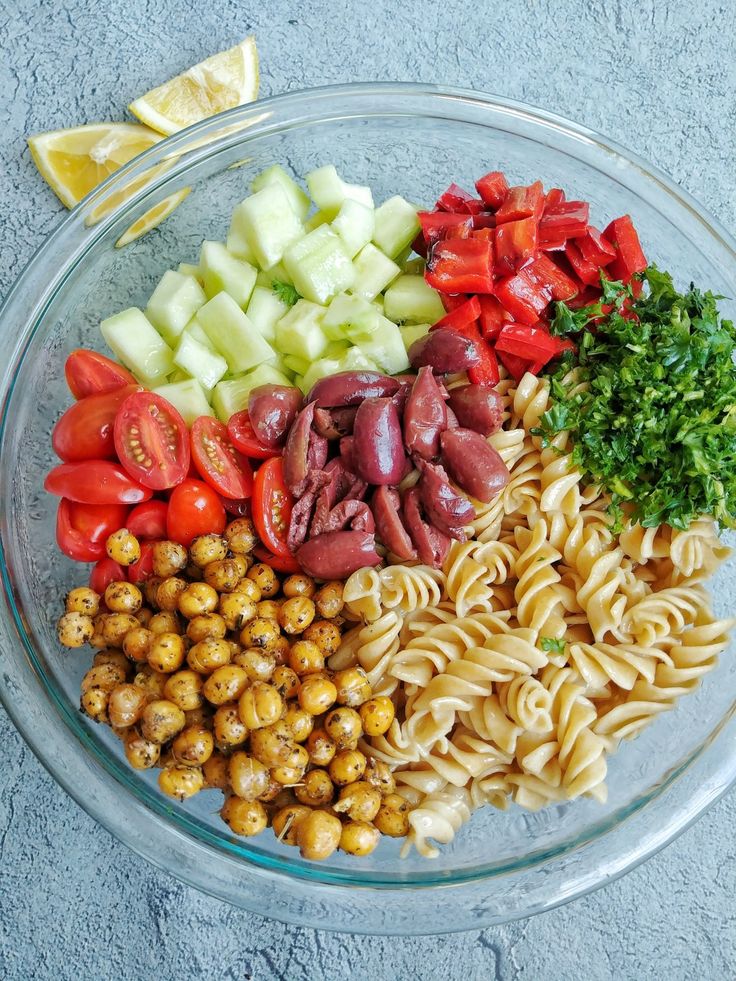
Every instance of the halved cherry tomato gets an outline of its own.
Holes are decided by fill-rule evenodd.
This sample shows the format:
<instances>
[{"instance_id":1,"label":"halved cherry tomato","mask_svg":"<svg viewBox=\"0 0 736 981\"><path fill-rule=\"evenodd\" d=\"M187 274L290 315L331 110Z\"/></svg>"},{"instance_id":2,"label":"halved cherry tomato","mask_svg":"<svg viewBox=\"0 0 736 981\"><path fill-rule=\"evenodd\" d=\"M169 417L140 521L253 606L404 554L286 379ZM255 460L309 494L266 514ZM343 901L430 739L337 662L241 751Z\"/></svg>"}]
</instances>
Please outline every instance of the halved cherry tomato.
<instances>
[{"instance_id":1,"label":"halved cherry tomato","mask_svg":"<svg viewBox=\"0 0 736 981\"><path fill-rule=\"evenodd\" d=\"M260 546L256 546L253 551L258 560L267 564L276 571L289 574L294 573L298 573L302 571L301 567L295 556L291 555L287 556L275 555L271 553L264 547Z\"/></svg>"},{"instance_id":2,"label":"halved cherry tomato","mask_svg":"<svg viewBox=\"0 0 736 981\"><path fill-rule=\"evenodd\" d=\"M233 446L249 459L267 459L281 454L282 449L274 447L268 447L260 443L252 427L247 409L243 410L231 416L227 424L227 431Z\"/></svg>"},{"instance_id":3,"label":"halved cherry tomato","mask_svg":"<svg viewBox=\"0 0 736 981\"><path fill-rule=\"evenodd\" d=\"M89 584L92 589L100 595L104 594L106 588L111 582L124 581L127 579L125 569L109 557L105 557L96 563L90 574Z\"/></svg>"},{"instance_id":4,"label":"halved cherry tomato","mask_svg":"<svg viewBox=\"0 0 736 981\"><path fill-rule=\"evenodd\" d=\"M188 547L196 536L209 533L221 534L226 524L226 514L220 498L207 483L187 478L172 491L169 501L167 520L167 537Z\"/></svg>"},{"instance_id":5,"label":"halved cherry tomato","mask_svg":"<svg viewBox=\"0 0 736 981\"><path fill-rule=\"evenodd\" d=\"M166 527L168 504L160 500L151 500L136 506L128 515L125 527L139 540L162 540L166 538Z\"/></svg>"},{"instance_id":6,"label":"halved cherry tomato","mask_svg":"<svg viewBox=\"0 0 736 981\"><path fill-rule=\"evenodd\" d=\"M67 357L65 365L65 377L70 390L75 399L80 399L90 395L108 392L127 385L137 384L135 377L121 365L95 351L84 349L76 349Z\"/></svg>"},{"instance_id":7,"label":"halved cherry tomato","mask_svg":"<svg viewBox=\"0 0 736 981\"><path fill-rule=\"evenodd\" d=\"M190 462L189 432L183 418L173 405L161 396L151 392L142 391L128 396L119 408L114 425L114 440L118 458L129 474L145 486L157 490L163 490L179 484L186 476Z\"/></svg>"},{"instance_id":8,"label":"halved cherry tomato","mask_svg":"<svg viewBox=\"0 0 736 981\"><path fill-rule=\"evenodd\" d=\"M249 517L251 513L251 501L249 498L237 500L228 499L223 497L221 500L226 512L237 517Z\"/></svg>"},{"instance_id":9,"label":"halved cherry tomato","mask_svg":"<svg viewBox=\"0 0 736 981\"><path fill-rule=\"evenodd\" d=\"M253 483L253 474L249 462L233 445L224 424L209 416L201 416L193 423L191 431L191 455L200 476L223 497L235 500L246 498L251 495Z\"/></svg>"},{"instance_id":10,"label":"halved cherry tomato","mask_svg":"<svg viewBox=\"0 0 736 981\"><path fill-rule=\"evenodd\" d=\"M139 560L128 567L128 578L130 582L137 584L144 581L153 574L153 549L156 541L146 541L141 544L141 554ZM165 538L165 531L162 537Z\"/></svg>"},{"instance_id":11,"label":"halved cherry tomato","mask_svg":"<svg viewBox=\"0 0 736 981\"><path fill-rule=\"evenodd\" d=\"M93 562L105 557L105 543L110 534L125 526L128 510L127 506L118 504L100 505L78 503L62 498L57 509L56 534L57 543L62 552L72 559L82 562Z\"/></svg>"},{"instance_id":12,"label":"halved cherry tomato","mask_svg":"<svg viewBox=\"0 0 736 981\"><path fill-rule=\"evenodd\" d=\"M64 463L55 467L48 473L44 482L44 489L51 494L85 504L135 504L149 500L152 496L152 491L136 482L116 463L106 460L88 460L82 462Z\"/></svg>"},{"instance_id":13,"label":"halved cherry tomato","mask_svg":"<svg viewBox=\"0 0 736 981\"><path fill-rule=\"evenodd\" d=\"M91 459L116 459L113 430L116 414L122 402L131 394L141 390L139 386L127 385L111 391L94 394L81 398L67 409L55 425L52 434L52 446L56 454L65 462L72 462Z\"/></svg>"},{"instance_id":14,"label":"halved cherry tomato","mask_svg":"<svg viewBox=\"0 0 736 981\"><path fill-rule=\"evenodd\" d=\"M283 458L275 457L263 463L255 475L252 508L252 519L260 539L273 554L283 557L290 557L291 553L286 541L294 499L284 482L283 473Z\"/></svg>"}]
</instances>

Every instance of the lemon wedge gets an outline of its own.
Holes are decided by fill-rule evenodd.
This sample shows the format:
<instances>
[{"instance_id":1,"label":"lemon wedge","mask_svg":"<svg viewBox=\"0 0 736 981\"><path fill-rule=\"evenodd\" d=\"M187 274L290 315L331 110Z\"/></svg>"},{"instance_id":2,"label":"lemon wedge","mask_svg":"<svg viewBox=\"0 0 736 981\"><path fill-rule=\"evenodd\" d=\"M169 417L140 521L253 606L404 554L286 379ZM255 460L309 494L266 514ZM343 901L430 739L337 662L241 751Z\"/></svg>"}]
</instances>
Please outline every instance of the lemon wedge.
<instances>
[{"instance_id":1,"label":"lemon wedge","mask_svg":"<svg viewBox=\"0 0 736 981\"><path fill-rule=\"evenodd\" d=\"M129 244L157 226L174 211L190 192L192 188L186 187L170 195L148 210L133 223L118 239L115 244L115 248L121 248Z\"/></svg>"},{"instance_id":2,"label":"lemon wedge","mask_svg":"<svg viewBox=\"0 0 736 981\"><path fill-rule=\"evenodd\" d=\"M196 122L225 110L254 101L257 97L259 82L259 68L257 46L252 35L236 46L206 59L131 103L129 109L139 120L162 134L169 135Z\"/></svg>"},{"instance_id":3,"label":"lemon wedge","mask_svg":"<svg viewBox=\"0 0 736 981\"><path fill-rule=\"evenodd\" d=\"M147 127L136 123L99 123L43 133L29 138L28 142L31 154L38 170L65 206L72 208L95 187L117 169L161 139L160 135Z\"/></svg>"}]
</instances>

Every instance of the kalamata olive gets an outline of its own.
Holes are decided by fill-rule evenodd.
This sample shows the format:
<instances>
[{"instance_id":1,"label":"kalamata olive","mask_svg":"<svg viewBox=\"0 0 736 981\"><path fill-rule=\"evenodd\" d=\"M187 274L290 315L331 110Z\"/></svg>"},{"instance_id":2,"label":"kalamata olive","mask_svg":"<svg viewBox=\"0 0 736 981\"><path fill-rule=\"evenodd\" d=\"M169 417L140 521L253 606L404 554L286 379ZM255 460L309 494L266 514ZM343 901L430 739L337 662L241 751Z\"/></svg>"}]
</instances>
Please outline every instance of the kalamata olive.
<instances>
[{"instance_id":1,"label":"kalamata olive","mask_svg":"<svg viewBox=\"0 0 736 981\"><path fill-rule=\"evenodd\" d=\"M473 341L456 332L440 328L431 331L414 342L409 349L408 356L413 367L417 368L427 365L439 374L460 372L478 364L480 360Z\"/></svg>"},{"instance_id":2,"label":"kalamata olive","mask_svg":"<svg viewBox=\"0 0 736 981\"><path fill-rule=\"evenodd\" d=\"M296 387L268 384L257 387L250 392L248 404L248 411L251 424L260 442L267 446L272 447L282 444L302 404L302 394Z\"/></svg>"},{"instance_id":3,"label":"kalamata olive","mask_svg":"<svg viewBox=\"0 0 736 981\"><path fill-rule=\"evenodd\" d=\"M285 482L293 494L298 497L303 491L308 472L308 454L312 423L316 404L312 402L306 405L297 416L288 434L283 455L283 473Z\"/></svg>"},{"instance_id":4,"label":"kalamata olive","mask_svg":"<svg viewBox=\"0 0 736 981\"><path fill-rule=\"evenodd\" d=\"M503 417L503 402L499 393L491 385L469 384L453 389L450 394L449 406L454 412L461 427L470 429L487 437L501 428Z\"/></svg>"},{"instance_id":5,"label":"kalamata olive","mask_svg":"<svg viewBox=\"0 0 736 981\"><path fill-rule=\"evenodd\" d=\"M466 428L458 428L453 430L446 430L441 437L441 448L442 460L447 470L456 483L471 496L486 504L493 500L509 481L509 472L503 460L496 450L478 433Z\"/></svg>"},{"instance_id":6,"label":"kalamata olive","mask_svg":"<svg viewBox=\"0 0 736 981\"><path fill-rule=\"evenodd\" d=\"M322 471L311 471L305 481L303 492L292 508L287 538L288 547L293 553L307 539L309 527L312 518L312 514L317 497L330 480L330 476Z\"/></svg>"},{"instance_id":7,"label":"kalamata olive","mask_svg":"<svg viewBox=\"0 0 736 981\"><path fill-rule=\"evenodd\" d=\"M378 565L381 560L375 549L375 540L372 533L351 530L327 533L311 539L301 546L295 556L306 574L322 580L334 580L346 578L359 568Z\"/></svg>"},{"instance_id":8,"label":"kalamata olive","mask_svg":"<svg viewBox=\"0 0 736 981\"><path fill-rule=\"evenodd\" d=\"M436 568L440 568L448 554L451 543L451 539L432 525L426 522L422 516L420 494L418 487L412 487L403 493L403 513L406 526L421 562Z\"/></svg>"},{"instance_id":9,"label":"kalamata olive","mask_svg":"<svg viewBox=\"0 0 736 981\"><path fill-rule=\"evenodd\" d=\"M406 459L398 411L391 398L367 398L360 405L356 414L353 433L353 456L357 474L369 483L378 485L398 483L404 474Z\"/></svg>"},{"instance_id":10,"label":"kalamata olive","mask_svg":"<svg viewBox=\"0 0 736 981\"><path fill-rule=\"evenodd\" d=\"M449 429L453 429L458 428L459 422L456 415L452 409L446 404L447 425L446 428Z\"/></svg>"},{"instance_id":11,"label":"kalamata olive","mask_svg":"<svg viewBox=\"0 0 736 981\"><path fill-rule=\"evenodd\" d=\"M314 429L321 436L329 440L339 439L344 436L352 434L355 415L358 407L344 407L331 409L317 408L314 415Z\"/></svg>"},{"instance_id":12,"label":"kalamata olive","mask_svg":"<svg viewBox=\"0 0 736 981\"><path fill-rule=\"evenodd\" d=\"M405 528L400 515L401 498L397 490L386 486L376 488L372 499L371 506L376 526L376 531L379 539L394 556L405 561L416 559L417 555L408 533Z\"/></svg>"},{"instance_id":13,"label":"kalamata olive","mask_svg":"<svg viewBox=\"0 0 736 981\"><path fill-rule=\"evenodd\" d=\"M354 438L352 435L340 438L340 456L347 470L355 473L354 446Z\"/></svg>"},{"instance_id":14,"label":"kalamata olive","mask_svg":"<svg viewBox=\"0 0 736 981\"><path fill-rule=\"evenodd\" d=\"M440 434L447 426L447 410L431 368L426 366L420 369L408 398L404 412L403 423L404 442L408 451L426 460L434 459L439 455L440 443Z\"/></svg>"},{"instance_id":15,"label":"kalamata olive","mask_svg":"<svg viewBox=\"0 0 736 981\"><path fill-rule=\"evenodd\" d=\"M454 490L443 467L423 461L418 461L421 476L418 486L424 511L430 522L446 535L460 541L466 541L466 536L463 529L477 517L475 510L469 501Z\"/></svg>"},{"instance_id":16,"label":"kalamata olive","mask_svg":"<svg viewBox=\"0 0 736 981\"><path fill-rule=\"evenodd\" d=\"M355 499L345 499L336 504L325 514L316 512L310 528L310 535L314 536L347 529L373 533L375 529L375 522L372 512L365 502Z\"/></svg>"},{"instance_id":17,"label":"kalamata olive","mask_svg":"<svg viewBox=\"0 0 736 981\"><path fill-rule=\"evenodd\" d=\"M345 371L319 380L311 389L308 396L308 402L314 401L320 407L359 406L364 399L391 396L399 390L400 384L397 380L387 375L370 371Z\"/></svg>"}]
</instances>

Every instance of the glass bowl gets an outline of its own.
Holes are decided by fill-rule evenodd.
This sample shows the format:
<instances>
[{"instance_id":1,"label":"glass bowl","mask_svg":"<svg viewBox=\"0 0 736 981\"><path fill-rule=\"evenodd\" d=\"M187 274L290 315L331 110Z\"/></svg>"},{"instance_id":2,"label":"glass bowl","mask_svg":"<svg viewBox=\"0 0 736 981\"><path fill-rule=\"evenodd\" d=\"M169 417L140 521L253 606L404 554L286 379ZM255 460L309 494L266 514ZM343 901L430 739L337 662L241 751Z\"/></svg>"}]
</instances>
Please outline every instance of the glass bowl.
<instances>
[{"instance_id":1,"label":"glass bowl","mask_svg":"<svg viewBox=\"0 0 736 981\"><path fill-rule=\"evenodd\" d=\"M608 804L584 800L535 812L482 810L437 859L399 858L399 843L385 840L367 861L338 854L325 864L310 864L266 834L251 840L234 838L218 817L219 793L208 790L181 807L159 794L155 774L130 770L114 736L79 713L79 681L90 661L89 653L63 652L55 637L55 622L65 590L85 579L85 572L57 552L54 539L55 502L41 488L52 461L50 429L69 400L62 370L66 354L79 345L102 348L98 321L127 305L142 306L163 270L196 258L202 239L224 239L230 214L256 173L276 161L298 176L324 163L333 162L348 181L371 184L377 201L397 192L416 202L432 202L451 179L467 186L488 169L502 169L518 184L540 179L591 202L591 213L602 228L616 214L632 213L650 259L673 271L681 286L692 280L728 297L736 296L736 257L733 240L714 218L663 174L605 138L550 113L472 92L404 84L359 84L292 93L229 112L159 143L112 177L70 214L33 258L8 297L0 318L0 341L7 360L3 377L0 479L1 570L4 592L1 629L0 694L10 716L42 763L86 811L139 854L196 888L263 915L326 929L393 934L432 933L477 928L550 908L594 888L629 869L679 834L728 788L736 776L735 667L731 649L699 690L611 759ZM191 192L163 225L124 248L114 246L129 226L151 207L187 187ZM726 566L713 583L717 610L733 609L734 568ZM733 316L734 304L726 299L723 311Z\"/></svg>"}]
</instances>

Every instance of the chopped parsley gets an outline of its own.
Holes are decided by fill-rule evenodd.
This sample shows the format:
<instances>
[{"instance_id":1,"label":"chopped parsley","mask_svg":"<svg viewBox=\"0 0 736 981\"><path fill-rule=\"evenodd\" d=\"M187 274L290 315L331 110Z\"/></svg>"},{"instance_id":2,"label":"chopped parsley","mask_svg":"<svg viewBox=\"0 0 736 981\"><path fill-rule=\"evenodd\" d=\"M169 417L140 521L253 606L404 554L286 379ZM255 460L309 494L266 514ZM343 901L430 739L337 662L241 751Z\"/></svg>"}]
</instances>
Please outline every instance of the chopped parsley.
<instances>
[{"instance_id":1,"label":"chopped parsley","mask_svg":"<svg viewBox=\"0 0 736 981\"><path fill-rule=\"evenodd\" d=\"M552 652L560 655L564 654L566 643L563 639L557 639L550 637L542 637L540 640L540 645L543 652Z\"/></svg>"},{"instance_id":2,"label":"chopped parsley","mask_svg":"<svg viewBox=\"0 0 736 981\"><path fill-rule=\"evenodd\" d=\"M277 280L273 280L271 284L273 291L279 299L289 307L294 306L301 297L297 290L293 285Z\"/></svg>"}]
</instances>

